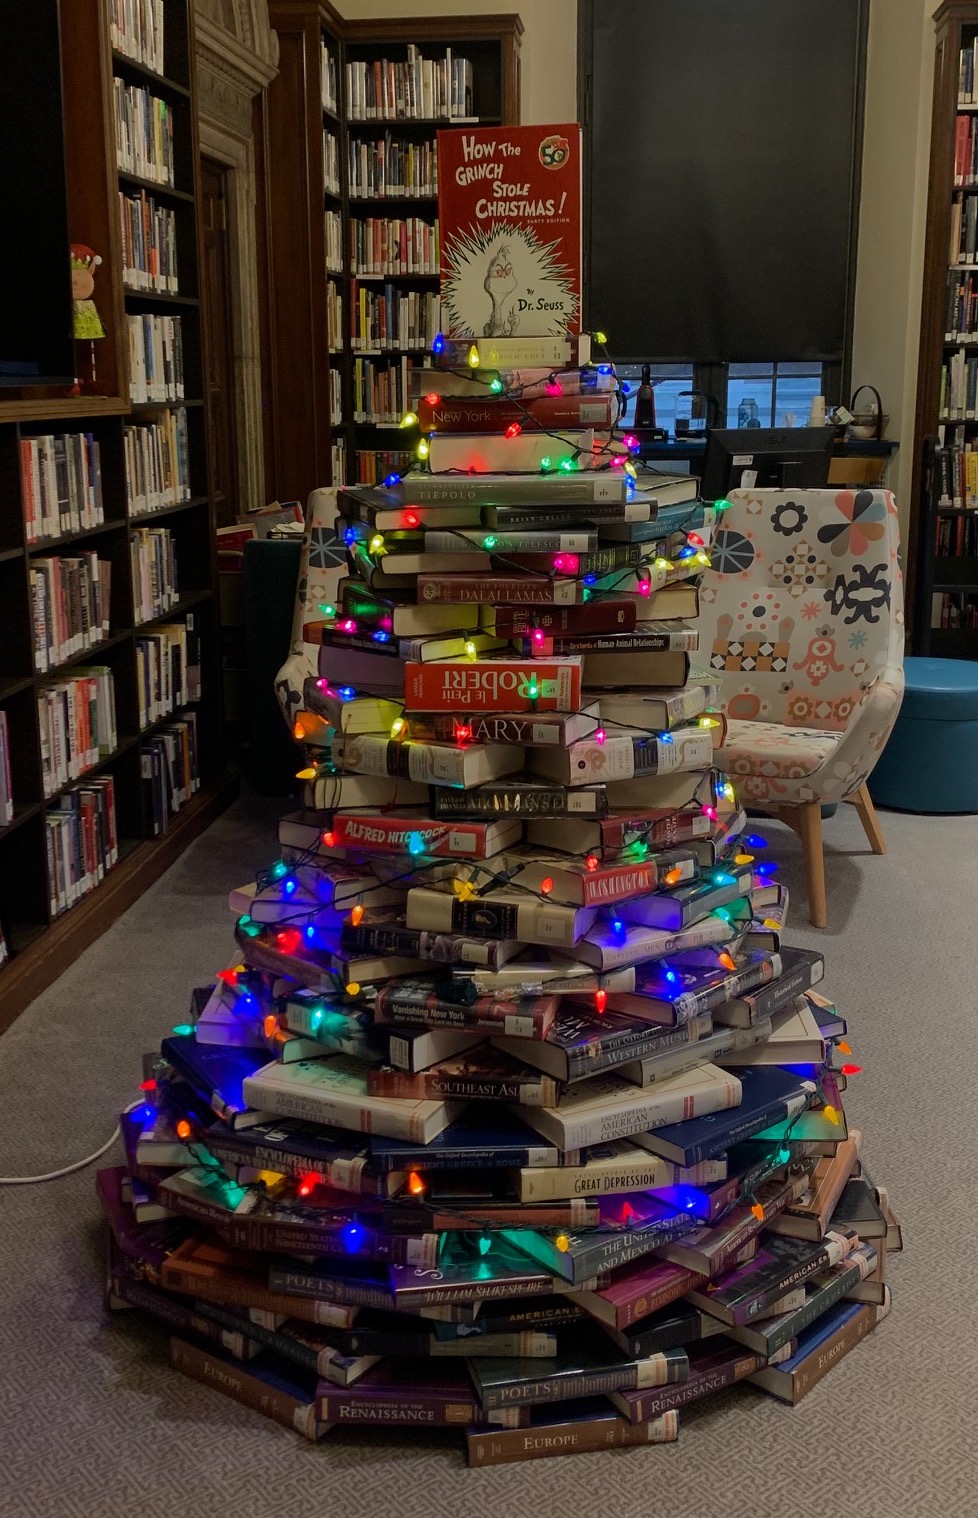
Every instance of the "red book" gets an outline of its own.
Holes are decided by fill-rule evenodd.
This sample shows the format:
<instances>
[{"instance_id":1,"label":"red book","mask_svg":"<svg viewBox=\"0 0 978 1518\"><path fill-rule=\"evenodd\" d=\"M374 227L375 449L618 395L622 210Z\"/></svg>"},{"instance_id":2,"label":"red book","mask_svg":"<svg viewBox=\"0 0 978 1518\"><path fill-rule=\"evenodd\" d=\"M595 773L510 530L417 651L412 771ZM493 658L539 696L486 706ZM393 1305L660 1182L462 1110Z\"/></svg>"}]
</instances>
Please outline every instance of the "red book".
<instances>
[{"instance_id":1,"label":"red book","mask_svg":"<svg viewBox=\"0 0 978 1518\"><path fill-rule=\"evenodd\" d=\"M478 712L577 711L581 704L581 660L575 657L558 659L459 659L406 664L404 672L404 705L407 712L473 711Z\"/></svg>"},{"instance_id":2,"label":"red book","mask_svg":"<svg viewBox=\"0 0 978 1518\"><path fill-rule=\"evenodd\" d=\"M608 393L599 395L576 394L545 396L522 404L506 399L470 399L451 396L431 403L423 397L416 410L422 432L477 432L498 433L515 423L524 431L547 430L558 427L611 427L616 420L617 407Z\"/></svg>"},{"instance_id":3,"label":"red book","mask_svg":"<svg viewBox=\"0 0 978 1518\"><path fill-rule=\"evenodd\" d=\"M438 206L441 244L441 295L447 337L521 338L575 334L580 331L581 273L581 128L576 124L460 129L438 132Z\"/></svg>"},{"instance_id":4,"label":"red book","mask_svg":"<svg viewBox=\"0 0 978 1518\"><path fill-rule=\"evenodd\" d=\"M413 851L420 857L486 858L515 842L519 838L520 824L512 821L464 822L453 819L449 822L440 822L424 816L407 816L363 809L356 812L336 813L329 828L333 846L363 852L404 853L407 857Z\"/></svg>"},{"instance_id":5,"label":"red book","mask_svg":"<svg viewBox=\"0 0 978 1518\"><path fill-rule=\"evenodd\" d=\"M535 630L543 631L549 638L582 633L623 632L633 631L637 624L637 598L630 597L616 600L609 599L594 601L578 606L537 607L531 612L518 607L496 606L493 613L492 630L498 636L531 636Z\"/></svg>"},{"instance_id":6,"label":"red book","mask_svg":"<svg viewBox=\"0 0 978 1518\"><path fill-rule=\"evenodd\" d=\"M955 155L954 178L956 186L965 183L969 173L970 163L969 147L970 133L970 117L965 115L958 115L956 122Z\"/></svg>"}]
</instances>

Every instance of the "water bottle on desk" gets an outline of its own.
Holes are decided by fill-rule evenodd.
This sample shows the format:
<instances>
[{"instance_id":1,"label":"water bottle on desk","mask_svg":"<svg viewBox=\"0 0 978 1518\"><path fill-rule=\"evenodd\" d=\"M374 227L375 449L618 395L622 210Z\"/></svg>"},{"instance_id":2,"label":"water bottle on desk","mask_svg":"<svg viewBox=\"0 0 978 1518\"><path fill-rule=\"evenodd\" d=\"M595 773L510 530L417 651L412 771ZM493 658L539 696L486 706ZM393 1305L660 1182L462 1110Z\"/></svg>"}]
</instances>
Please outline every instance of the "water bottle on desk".
<instances>
[{"instance_id":1,"label":"water bottle on desk","mask_svg":"<svg viewBox=\"0 0 978 1518\"><path fill-rule=\"evenodd\" d=\"M756 400L752 398L743 398L738 407L738 428L755 428L760 426L759 412Z\"/></svg>"}]
</instances>

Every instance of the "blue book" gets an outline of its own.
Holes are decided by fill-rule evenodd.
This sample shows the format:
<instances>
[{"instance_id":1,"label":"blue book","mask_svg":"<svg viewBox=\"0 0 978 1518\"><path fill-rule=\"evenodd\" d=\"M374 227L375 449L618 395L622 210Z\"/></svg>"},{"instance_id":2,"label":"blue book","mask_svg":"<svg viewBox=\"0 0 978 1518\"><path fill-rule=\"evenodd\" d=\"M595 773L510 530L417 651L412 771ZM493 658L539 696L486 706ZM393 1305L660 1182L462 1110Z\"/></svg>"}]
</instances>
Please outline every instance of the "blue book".
<instances>
[{"instance_id":1,"label":"blue book","mask_svg":"<svg viewBox=\"0 0 978 1518\"><path fill-rule=\"evenodd\" d=\"M243 1080L269 1064L268 1051L200 1044L194 1034L179 1034L164 1038L161 1048L162 1056L217 1115L232 1127L267 1121L268 1114L255 1112L244 1100L242 1089Z\"/></svg>"},{"instance_id":2,"label":"blue book","mask_svg":"<svg viewBox=\"0 0 978 1518\"><path fill-rule=\"evenodd\" d=\"M809 1106L817 1093L813 1084L774 1066L746 1066L736 1070L743 1086L740 1106L703 1117L666 1125L647 1133L634 1135L631 1141L684 1167L695 1165L725 1153L732 1145L781 1122L786 1122Z\"/></svg>"},{"instance_id":3,"label":"blue book","mask_svg":"<svg viewBox=\"0 0 978 1518\"><path fill-rule=\"evenodd\" d=\"M370 1162L378 1171L429 1170L463 1168L499 1169L557 1165L577 1162L576 1153L561 1154L557 1148L547 1143L532 1129L515 1116L504 1111L479 1116L471 1120L466 1117L450 1125L426 1145L379 1136L370 1136Z\"/></svg>"}]
</instances>

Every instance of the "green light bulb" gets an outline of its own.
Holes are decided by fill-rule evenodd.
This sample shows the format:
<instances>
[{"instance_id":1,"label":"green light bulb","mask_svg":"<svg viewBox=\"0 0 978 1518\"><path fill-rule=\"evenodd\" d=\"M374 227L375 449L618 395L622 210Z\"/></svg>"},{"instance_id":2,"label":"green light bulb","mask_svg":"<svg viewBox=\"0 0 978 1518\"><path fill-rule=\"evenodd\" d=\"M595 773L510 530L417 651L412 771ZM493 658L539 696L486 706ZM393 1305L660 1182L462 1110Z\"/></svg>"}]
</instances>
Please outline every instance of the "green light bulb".
<instances>
[{"instance_id":1,"label":"green light bulb","mask_svg":"<svg viewBox=\"0 0 978 1518\"><path fill-rule=\"evenodd\" d=\"M496 546L497 538L493 535L488 535L483 541L483 549L490 550Z\"/></svg>"},{"instance_id":2,"label":"green light bulb","mask_svg":"<svg viewBox=\"0 0 978 1518\"><path fill-rule=\"evenodd\" d=\"M503 391L504 387L503 383L497 375L490 383L490 391L495 394L499 394Z\"/></svg>"},{"instance_id":3,"label":"green light bulb","mask_svg":"<svg viewBox=\"0 0 978 1518\"><path fill-rule=\"evenodd\" d=\"M173 1026L172 1032L179 1036L188 1036L195 1033L195 1025L186 1023Z\"/></svg>"}]
</instances>

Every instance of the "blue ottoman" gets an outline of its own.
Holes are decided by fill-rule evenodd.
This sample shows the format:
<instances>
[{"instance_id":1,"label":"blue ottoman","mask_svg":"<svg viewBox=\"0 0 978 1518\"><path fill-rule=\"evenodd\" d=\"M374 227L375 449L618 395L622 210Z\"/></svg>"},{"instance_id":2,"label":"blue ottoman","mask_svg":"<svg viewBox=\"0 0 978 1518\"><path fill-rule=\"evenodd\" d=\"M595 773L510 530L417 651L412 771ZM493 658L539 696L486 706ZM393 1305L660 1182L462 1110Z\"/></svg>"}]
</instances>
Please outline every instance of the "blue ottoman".
<instances>
[{"instance_id":1,"label":"blue ottoman","mask_svg":"<svg viewBox=\"0 0 978 1518\"><path fill-rule=\"evenodd\" d=\"M978 662L911 657L905 660L906 695L894 729L867 785L877 806L925 814L978 814Z\"/></svg>"}]
</instances>

